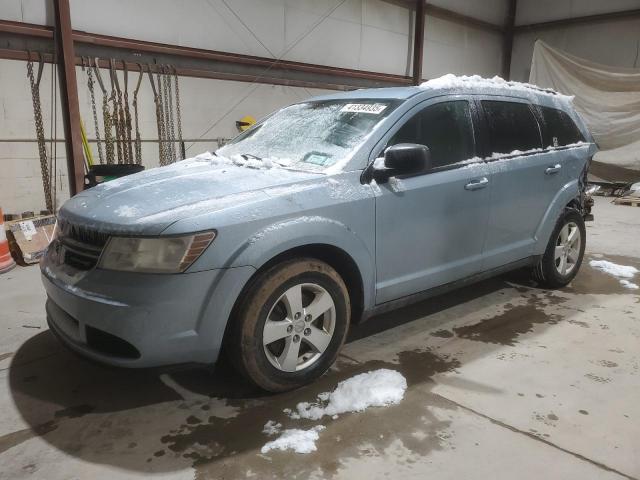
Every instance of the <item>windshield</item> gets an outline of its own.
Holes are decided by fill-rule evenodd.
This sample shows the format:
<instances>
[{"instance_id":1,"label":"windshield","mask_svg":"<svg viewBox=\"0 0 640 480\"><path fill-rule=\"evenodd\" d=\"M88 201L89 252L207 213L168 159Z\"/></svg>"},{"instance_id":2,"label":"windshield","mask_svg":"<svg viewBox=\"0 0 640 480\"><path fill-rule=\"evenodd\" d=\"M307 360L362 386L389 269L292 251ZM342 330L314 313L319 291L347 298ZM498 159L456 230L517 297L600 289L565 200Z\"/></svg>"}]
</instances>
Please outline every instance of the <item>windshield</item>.
<instances>
[{"instance_id":1,"label":"windshield","mask_svg":"<svg viewBox=\"0 0 640 480\"><path fill-rule=\"evenodd\" d=\"M356 149L382 120L398 105L396 100L343 100L317 101L292 105L275 113L253 128L242 134L220 149L215 153L228 157L240 155L250 158L269 159L280 165L321 171L333 166L337 168L345 163Z\"/></svg>"}]
</instances>

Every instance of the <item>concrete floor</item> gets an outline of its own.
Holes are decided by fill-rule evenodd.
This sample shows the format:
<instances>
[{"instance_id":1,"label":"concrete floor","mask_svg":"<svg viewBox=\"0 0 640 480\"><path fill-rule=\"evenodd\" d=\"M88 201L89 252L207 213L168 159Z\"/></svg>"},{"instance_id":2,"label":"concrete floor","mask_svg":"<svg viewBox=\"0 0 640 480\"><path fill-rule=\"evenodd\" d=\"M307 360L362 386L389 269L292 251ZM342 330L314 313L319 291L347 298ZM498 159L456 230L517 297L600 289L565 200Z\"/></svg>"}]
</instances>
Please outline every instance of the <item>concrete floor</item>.
<instances>
[{"instance_id":1,"label":"concrete floor","mask_svg":"<svg viewBox=\"0 0 640 480\"><path fill-rule=\"evenodd\" d=\"M119 370L96 365L65 351L47 330L43 313L44 297L37 268L19 268L0 277L0 479L120 479L156 475L166 479L301 478L373 479L384 478L599 479L640 478L640 295L585 264L573 284L560 292L535 289L521 273L485 282L373 320L352 330L351 339L335 368L314 385L292 393L266 396L251 390L226 369ZM268 437L260 431L267 420L281 421L286 428L306 428L313 424L289 419L281 410L331 389L343 378L381 367L399 370L410 384L401 404L324 420L316 452L306 455L284 452L258 453ZM615 262L640 267L640 208L613 205L598 197L594 222L588 225L587 261L600 255Z\"/></svg>"}]
</instances>

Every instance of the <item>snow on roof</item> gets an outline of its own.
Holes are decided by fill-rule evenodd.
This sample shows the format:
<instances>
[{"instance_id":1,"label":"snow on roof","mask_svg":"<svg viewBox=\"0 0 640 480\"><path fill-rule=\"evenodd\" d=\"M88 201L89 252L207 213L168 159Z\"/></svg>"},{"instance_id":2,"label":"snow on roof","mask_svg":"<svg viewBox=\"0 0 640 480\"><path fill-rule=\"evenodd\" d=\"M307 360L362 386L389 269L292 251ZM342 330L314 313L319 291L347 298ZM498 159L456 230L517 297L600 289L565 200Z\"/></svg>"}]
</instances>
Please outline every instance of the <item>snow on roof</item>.
<instances>
[{"instance_id":1,"label":"snow on roof","mask_svg":"<svg viewBox=\"0 0 640 480\"><path fill-rule=\"evenodd\" d=\"M574 97L561 94L551 89L545 89L531 84L512 81L507 81L497 75L492 78L484 78L478 75L466 76L457 76L453 74L447 74L440 77L423 82L419 87L425 89L442 89L465 88L488 89L504 89L526 94L551 95L563 98L569 101Z\"/></svg>"}]
</instances>

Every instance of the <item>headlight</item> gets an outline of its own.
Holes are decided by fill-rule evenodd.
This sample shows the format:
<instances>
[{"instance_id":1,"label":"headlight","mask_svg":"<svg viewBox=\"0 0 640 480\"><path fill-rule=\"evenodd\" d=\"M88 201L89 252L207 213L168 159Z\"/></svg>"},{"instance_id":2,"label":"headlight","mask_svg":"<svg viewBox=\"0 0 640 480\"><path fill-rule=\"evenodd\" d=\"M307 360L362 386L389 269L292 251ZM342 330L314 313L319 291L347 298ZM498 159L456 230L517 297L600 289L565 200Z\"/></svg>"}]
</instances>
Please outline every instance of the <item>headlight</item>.
<instances>
[{"instance_id":1,"label":"headlight","mask_svg":"<svg viewBox=\"0 0 640 480\"><path fill-rule=\"evenodd\" d=\"M177 273L185 271L204 251L216 236L215 232L205 232L197 234L175 237L157 237L153 238L131 237L111 237L108 242L101 256L98 267L104 269L153 273Z\"/></svg>"}]
</instances>

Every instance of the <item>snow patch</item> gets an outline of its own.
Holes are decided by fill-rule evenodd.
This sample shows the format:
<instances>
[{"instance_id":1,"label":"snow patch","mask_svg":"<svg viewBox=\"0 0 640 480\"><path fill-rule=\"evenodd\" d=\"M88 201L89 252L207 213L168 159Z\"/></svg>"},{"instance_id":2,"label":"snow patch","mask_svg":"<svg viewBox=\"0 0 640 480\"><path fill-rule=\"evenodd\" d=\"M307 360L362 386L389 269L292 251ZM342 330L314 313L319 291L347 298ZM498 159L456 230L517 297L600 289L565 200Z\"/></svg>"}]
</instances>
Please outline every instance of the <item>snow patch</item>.
<instances>
[{"instance_id":1,"label":"snow patch","mask_svg":"<svg viewBox=\"0 0 640 480\"><path fill-rule=\"evenodd\" d=\"M272 450L292 450L297 453L305 454L318 450L315 443L319 437L319 432L325 429L321 424L308 430L294 429L290 429L284 430L278 438L265 444L261 449L261 453L265 454Z\"/></svg>"},{"instance_id":2,"label":"snow patch","mask_svg":"<svg viewBox=\"0 0 640 480\"><path fill-rule=\"evenodd\" d=\"M442 89L465 88L487 88L517 91L521 93L549 95L571 101L574 97L561 94L550 89L544 89L533 84L511 81L507 81L497 75L492 78L484 78L478 75L466 76L467 75L458 76L451 74L447 74L440 77L423 82L419 87L425 89Z\"/></svg>"},{"instance_id":3,"label":"snow patch","mask_svg":"<svg viewBox=\"0 0 640 480\"><path fill-rule=\"evenodd\" d=\"M360 412L372 406L380 407L397 404L403 399L407 386L406 380L399 372L387 369L380 369L354 376L339 383L333 392L324 392L319 394L315 403L302 402L297 405L295 410L286 408L282 411L290 418L295 420L304 419L318 420L326 415L335 420L339 414L351 412ZM281 434L278 438L267 443L261 448L261 453L266 453L272 450L293 450L297 453L309 453L316 450L315 442L319 439L319 432L326 428L322 425L318 425L308 430L294 429L286 429L282 432L282 424L270 419L264 426L262 432L269 436Z\"/></svg>"},{"instance_id":4,"label":"snow patch","mask_svg":"<svg viewBox=\"0 0 640 480\"><path fill-rule=\"evenodd\" d=\"M192 158L177 162L173 165L178 165L186 167L199 163L208 163L211 165L229 165L242 166L255 169L269 169L278 167L280 163L287 163L285 162L280 162L276 159L268 158L254 158L249 156L233 155L230 158L207 151L200 154Z\"/></svg>"},{"instance_id":5,"label":"snow patch","mask_svg":"<svg viewBox=\"0 0 640 480\"><path fill-rule=\"evenodd\" d=\"M608 274L620 278L632 279L634 275L640 272L636 267L630 266L619 265L605 260L591 260L589 263L591 267L595 268Z\"/></svg>"},{"instance_id":6,"label":"snow patch","mask_svg":"<svg viewBox=\"0 0 640 480\"><path fill-rule=\"evenodd\" d=\"M269 420L264 426L262 432L266 434L267 435L272 436L277 434L281 432L282 426L283 425L272 420Z\"/></svg>"},{"instance_id":7,"label":"snow patch","mask_svg":"<svg viewBox=\"0 0 640 480\"><path fill-rule=\"evenodd\" d=\"M406 379L397 371L386 369L379 369L352 377L339 383L333 392L326 392L319 395L316 403L301 402L296 407L297 412L290 412L290 418L303 418L317 420L327 415L332 417L343 413L363 411L369 407L378 407L397 404L403 399L407 386Z\"/></svg>"},{"instance_id":8,"label":"snow patch","mask_svg":"<svg viewBox=\"0 0 640 480\"><path fill-rule=\"evenodd\" d=\"M636 290L640 288L637 284L631 282L625 279L621 279L620 282L620 284L624 287L628 289Z\"/></svg>"},{"instance_id":9,"label":"snow patch","mask_svg":"<svg viewBox=\"0 0 640 480\"><path fill-rule=\"evenodd\" d=\"M394 192L401 192L405 190L403 181L402 180L396 177L391 177L388 182L391 188Z\"/></svg>"},{"instance_id":10,"label":"snow patch","mask_svg":"<svg viewBox=\"0 0 640 480\"><path fill-rule=\"evenodd\" d=\"M626 266L617 264L604 260L592 260L589 262L590 266L619 279L620 284L625 288L635 290L640 288L638 285L630 281L640 270L632 266Z\"/></svg>"},{"instance_id":11,"label":"snow patch","mask_svg":"<svg viewBox=\"0 0 640 480\"><path fill-rule=\"evenodd\" d=\"M138 215L139 211L136 207L132 207L127 205L120 205L114 212L118 217L127 218L132 218Z\"/></svg>"}]
</instances>

